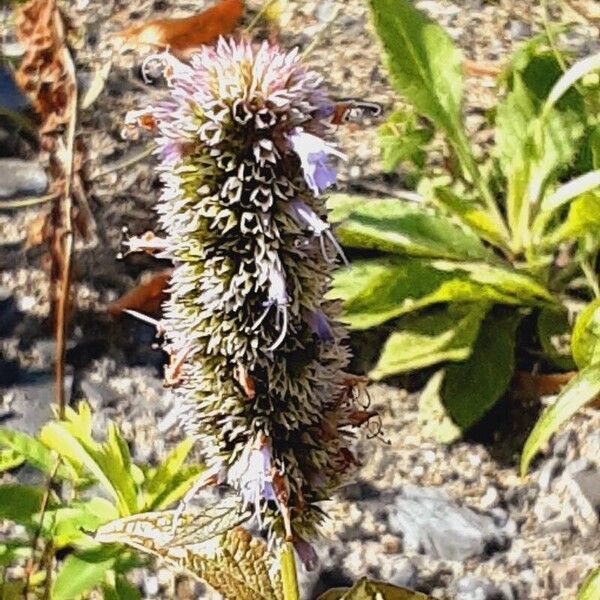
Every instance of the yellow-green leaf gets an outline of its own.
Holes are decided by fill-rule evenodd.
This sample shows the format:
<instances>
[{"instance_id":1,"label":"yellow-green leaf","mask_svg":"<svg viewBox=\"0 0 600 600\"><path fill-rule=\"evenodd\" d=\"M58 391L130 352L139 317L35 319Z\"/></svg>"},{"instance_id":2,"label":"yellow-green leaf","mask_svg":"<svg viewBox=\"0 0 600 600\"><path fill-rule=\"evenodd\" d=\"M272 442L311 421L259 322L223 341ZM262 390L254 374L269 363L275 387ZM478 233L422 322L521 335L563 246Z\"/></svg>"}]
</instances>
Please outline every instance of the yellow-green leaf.
<instances>
[{"instance_id":1,"label":"yellow-green leaf","mask_svg":"<svg viewBox=\"0 0 600 600\"><path fill-rule=\"evenodd\" d=\"M564 423L581 408L596 398L600 393L600 361L583 369L561 392L554 403L544 411L525 443L521 459L521 471L522 477L526 474L531 461L541 448L560 427Z\"/></svg>"},{"instance_id":2,"label":"yellow-green leaf","mask_svg":"<svg viewBox=\"0 0 600 600\"><path fill-rule=\"evenodd\" d=\"M573 329L571 347L572 345L572 352L575 362L580 369L585 367L594 363L600 362L600 299L596 299L589 304L579 315L576 321Z\"/></svg>"},{"instance_id":3,"label":"yellow-green leaf","mask_svg":"<svg viewBox=\"0 0 600 600\"><path fill-rule=\"evenodd\" d=\"M397 331L391 334L384 346L377 364L373 370L369 373L369 377L376 380L393 375L430 366L441 362L465 360L470 354L481 323L488 309L488 304L467 303L436 307L425 313L410 314L400 318L396 324Z\"/></svg>"},{"instance_id":4,"label":"yellow-green leaf","mask_svg":"<svg viewBox=\"0 0 600 600\"><path fill-rule=\"evenodd\" d=\"M338 588L330 590L319 597L318 600L427 600L432 598L421 593L382 582L369 580L366 578L362 578L351 588Z\"/></svg>"},{"instance_id":5,"label":"yellow-green leaf","mask_svg":"<svg viewBox=\"0 0 600 600\"><path fill-rule=\"evenodd\" d=\"M582 585L577 596L577 600L600 600L600 568L596 568L593 572L588 575Z\"/></svg>"}]
</instances>

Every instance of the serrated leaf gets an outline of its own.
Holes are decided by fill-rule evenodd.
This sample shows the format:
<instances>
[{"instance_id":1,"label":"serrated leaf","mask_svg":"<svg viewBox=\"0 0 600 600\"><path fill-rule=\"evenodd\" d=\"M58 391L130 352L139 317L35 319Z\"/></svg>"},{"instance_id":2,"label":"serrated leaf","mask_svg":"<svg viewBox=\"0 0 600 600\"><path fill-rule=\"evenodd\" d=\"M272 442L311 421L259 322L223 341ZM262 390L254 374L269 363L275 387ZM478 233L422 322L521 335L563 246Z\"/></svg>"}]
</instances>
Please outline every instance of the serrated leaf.
<instances>
[{"instance_id":1,"label":"serrated leaf","mask_svg":"<svg viewBox=\"0 0 600 600\"><path fill-rule=\"evenodd\" d=\"M216 523L211 519L207 520L208 532L204 526L194 531L185 531L173 539L171 532L173 510L158 514L151 520L142 520L147 515L137 515L100 529L96 538L101 541L125 543L139 550L161 557L166 564L177 569L184 569L199 579L206 582L225 597L237 600L284 600L280 574L274 567L274 560L263 542L254 538L246 531L238 527L231 529L232 523L228 517ZM214 537L214 532L224 532L223 537ZM189 514L192 522L198 515ZM231 515L230 510L226 509L224 515ZM124 527L130 529L126 533Z\"/></svg>"},{"instance_id":2,"label":"serrated leaf","mask_svg":"<svg viewBox=\"0 0 600 600\"><path fill-rule=\"evenodd\" d=\"M68 506L46 511L44 518L44 529L52 537L54 546L58 549L88 538L88 534L83 532L94 533L99 526L117 518L118 514L115 506L107 500L97 497L83 502L73 502Z\"/></svg>"},{"instance_id":3,"label":"serrated leaf","mask_svg":"<svg viewBox=\"0 0 600 600\"><path fill-rule=\"evenodd\" d=\"M369 378L377 380L393 375L430 366L441 362L465 360L470 354L481 323L488 309L488 305L472 303L468 304L452 304L435 308L427 313L419 313L401 318L395 325L397 331L391 334L384 346L377 364L369 374Z\"/></svg>"},{"instance_id":4,"label":"serrated leaf","mask_svg":"<svg viewBox=\"0 0 600 600\"><path fill-rule=\"evenodd\" d=\"M459 126L462 100L462 55L442 27L427 17L408 0L369 0L376 29L385 50L387 66L392 84L418 111L444 130L452 135Z\"/></svg>"},{"instance_id":5,"label":"serrated leaf","mask_svg":"<svg viewBox=\"0 0 600 600\"><path fill-rule=\"evenodd\" d=\"M116 559L114 552L106 551L89 551L69 555L58 572L52 588L52 600L72 600L82 594L100 585L104 579L106 571L112 568Z\"/></svg>"},{"instance_id":6,"label":"serrated leaf","mask_svg":"<svg viewBox=\"0 0 600 600\"><path fill-rule=\"evenodd\" d=\"M594 363L581 371L561 392L554 403L544 411L525 443L521 459L521 475L524 476L527 472L530 462L542 447L559 428L564 423L581 408L596 398L600 393L600 363Z\"/></svg>"},{"instance_id":7,"label":"serrated leaf","mask_svg":"<svg viewBox=\"0 0 600 600\"><path fill-rule=\"evenodd\" d=\"M127 515L137 512L138 506L136 485L132 473L132 467L127 446L120 436L114 424L109 425L107 442L100 444L91 437L91 412L87 403L79 403L78 412L67 410L67 421L51 422L43 427L40 433L40 440L67 460L72 463L75 469L81 471L84 467L115 498L121 515Z\"/></svg>"},{"instance_id":8,"label":"serrated leaf","mask_svg":"<svg viewBox=\"0 0 600 600\"><path fill-rule=\"evenodd\" d=\"M492 256L473 232L459 227L444 216L421 207L416 208L396 199L371 200L365 199L353 208L337 229L337 237L344 246L369 249L412 256L473 260L486 259L493 260Z\"/></svg>"},{"instance_id":9,"label":"serrated leaf","mask_svg":"<svg viewBox=\"0 0 600 600\"><path fill-rule=\"evenodd\" d=\"M53 471L57 458L50 449L35 438L21 432L15 430L4 428L0 428L0 445L10 449L25 459L32 466L47 474ZM56 477L64 479L72 479L72 474L64 465L60 465L56 473Z\"/></svg>"},{"instance_id":10,"label":"serrated leaf","mask_svg":"<svg viewBox=\"0 0 600 600\"><path fill-rule=\"evenodd\" d=\"M432 305L450 302L486 302L512 305L535 306L553 306L555 301L549 292L532 279L509 269L478 262L459 262L398 257L394 258L355 262L350 269L341 270L336 273L329 297L340 297L345 300L343 318L353 329L364 329L381 324L391 319ZM352 277L356 272L357 277L355 286Z\"/></svg>"},{"instance_id":11,"label":"serrated leaf","mask_svg":"<svg viewBox=\"0 0 600 600\"><path fill-rule=\"evenodd\" d=\"M481 419L506 391L514 373L515 361L515 333L522 316L516 311L505 310L490 312L482 323L470 357L465 362L449 364L446 368L446 373L441 391L443 403L455 423L464 431Z\"/></svg>"},{"instance_id":12,"label":"serrated leaf","mask_svg":"<svg viewBox=\"0 0 600 600\"><path fill-rule=\"evenodd\" d=\"M600 299L596 299L589 304L579 315L575 323L572 336L572 351L575 362L580 369L584 368L594 363L600 362Z\"/></svg>"},{"instance_id":13,"label":"serrated leaf","mask_svg":"<svg viewBox=\"0 0 600 600\"><path fill-rule=\"evenodd\" d=\"M339 588L330 590L319 596L318 600L427 600L432 598L421 593L382 582L378 581L369 580L365 577L360 579L352 588Z\"/></svg>"},{"instance_id":14,"label":"serrated leaf","mask_svg":"<svg viewBox=\"0 0 600 600\"><path fill-rule=\"evenodd\" d=\"M598 600L600 597L600 568L596 568L587 576L580 589L577 596L577 600Z\"/></svg>"},{"instance_id":15,"label":"serrated leaf","mask_svg":"<svg viewBox=\"0 0 600 600\"><path fill-rule=\"evenodd\" d=\"M414 113L403 110L396 110L383 125L378 128L378 134L381 153L383 170L388 172L392 171L401 163L407 161L412 163L419 168L424 167L426 156L426 147L433 137L433 131L429 128L425 127L418 123L417 117Z\"/></svg>"},{"instance_id":16,"label":"serrated leaf","mask_svg":"<svg viewBox=\"0 0 600 600\"><path fill-rule=\"evenodd\" d=\"M153 553L162 556L163 549L197 545L211 539L244 522L248 517L248 513L239 513L239 503L225 501L214 506L201 509L189 509L181 513L174 531L174 520L177 510L142 513L116 520L101 527L96 533L96 540L102 543L119 543L128 545L142 551L152 552L151 548L155 549Z\"/></svg>"},{"instance_id":17,"label":"serrated leaf","mask_svg":"<svg viewBox=\"0 0 600 600\"><path fill-rule=\"evenodd\" d=\"M192 467L182 471L184 463L195 442L192 438L188 438L175 447L161 463L154 473L146 480L144 488L144 510L154 510L166 508L172 503L180 499L192 485L202 471L203 467Z\"/></svg>"}]
</instances>

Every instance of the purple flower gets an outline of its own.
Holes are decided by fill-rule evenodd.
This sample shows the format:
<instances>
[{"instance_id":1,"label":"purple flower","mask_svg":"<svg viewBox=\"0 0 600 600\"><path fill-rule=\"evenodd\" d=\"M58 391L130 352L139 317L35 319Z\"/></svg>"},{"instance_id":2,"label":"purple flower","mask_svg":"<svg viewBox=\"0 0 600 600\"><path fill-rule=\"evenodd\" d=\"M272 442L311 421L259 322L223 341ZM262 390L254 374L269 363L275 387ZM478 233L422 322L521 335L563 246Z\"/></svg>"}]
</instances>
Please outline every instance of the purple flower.
<instances>
[{"instance_id":1,"label":"purple flower","mask_svg":"<svg viewBox=\"0 0 600 600\"><path fill-rule=\"evenodd\" d=\"M305 310L303 314L305 320L309 326L322 342L332 342L334 338L333 332L329 323L325 315L322 310L318 309L313 311Z\"/></svg>"},{"instance_id":2,"label":"purple flower","mask_svg":"<svg viewBox=\"0 0 600 600\"><path fill-rule=\"evenodd\" d=\"M255 442L247 445L244 449L241 456L231 467L228 471L227 478L228 483L240 491L245 509L248 505L254 506L256 516L259 522L259 526L262 526L260 504L261 500L277 500L273 486L271 458L271 453L265 436L260 435Z\"/></svg>"},{"instance_id":3,"label":"purple flower","mask_svg":"<svg viewBox=\"0 0 600 600\"><path fill-rule=\"evenodd\" d=\"M351 266L343 251L330 229L330 225L319 218L311 208L303 202L299 200L295 200L290 205L292 213L298 223L302 225L306 225L320 241L322 254L325 260L330 263L332 262L327 253L323 236L324 233L332 244L346 266Z\"/></svg>"},{"instance_id":4,"label":"purple flower","mask_svg":"<svg viewBox=\"0 0 600 600\"><path fill-rule=\"evenodd\" d=\"M330 156L335 156L343 160L346 159L345 155L319 137L306 132L301 128L295 128L289 136L289 140L294 151L299 156L305 180L316 197L318 195L336 182L336 171L328 165L328 160Z\"/></svg>"}]
</instances>

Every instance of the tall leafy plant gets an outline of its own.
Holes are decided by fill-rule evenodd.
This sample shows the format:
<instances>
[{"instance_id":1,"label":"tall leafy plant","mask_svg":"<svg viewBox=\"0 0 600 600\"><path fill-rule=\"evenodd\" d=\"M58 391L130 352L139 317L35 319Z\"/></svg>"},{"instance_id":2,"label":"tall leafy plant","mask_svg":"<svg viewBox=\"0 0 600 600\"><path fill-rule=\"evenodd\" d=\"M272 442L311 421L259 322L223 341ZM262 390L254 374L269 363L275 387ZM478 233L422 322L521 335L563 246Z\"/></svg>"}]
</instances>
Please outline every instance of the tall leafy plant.
<instances>
[{"instance_id":1,"label":"tall leafy plant","mask_svg":"<svg viewBox=\"0 0 600 600\"><path fill-rule=\"evenodd\" d=\"M407 0L369 0L375 29L381 41L391 82L409 108L400 109L382 129L382 149L387 168L406 160L418 165L422 176L417 186L419 206L398 200L334 196L329 199L340 242L370 258L355 260L351 269L338 274L333 295L344 299L345 317L352 329L359 330L386 324L392 331L370 376L377 379L438 364L445 373L437 378L440 398L455 423L463 430L473 425L500 399L508 387L517 366L537 356L563 369L574 366L569 344L572 316L599 292L595 267L598 248L598 211L600 176L596 119L598 91L585 77L600 67L600 56L589 57L564 72L541 36L519 49L502 78L506 92L494 110L495 142L482 161L476 160L464 126L462 56L445 31ZM431 148L431 131L436 131L435 142L444 141L449 155L444 174L428 169L422 158ZM517 344L521 331L536 331L535 339L527 349Z\"/></svg>"}]
</instances>

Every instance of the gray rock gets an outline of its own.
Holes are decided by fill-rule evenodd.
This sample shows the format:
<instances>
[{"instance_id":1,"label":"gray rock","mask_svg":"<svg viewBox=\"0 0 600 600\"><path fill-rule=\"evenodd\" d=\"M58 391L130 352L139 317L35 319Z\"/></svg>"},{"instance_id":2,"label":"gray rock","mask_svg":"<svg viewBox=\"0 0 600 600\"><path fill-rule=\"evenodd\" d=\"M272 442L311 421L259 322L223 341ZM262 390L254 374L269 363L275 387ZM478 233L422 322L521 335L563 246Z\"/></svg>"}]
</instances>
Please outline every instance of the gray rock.
<instances>
[{"instance_id":1,"label":"gray rock","mask_svg":"<svg viewBox=\"0 0 600 600\"><path fill-rule=\"evenodd\" d=\"M489 580L484 578L471 576L467 576L460 579L456 582L455 600L505 600L514 596L507 597L502 589Z\"/></svg>"},{"instance_id":2,"label":"gray rock","mask_svg":"<svg viewBox=\"0 0 600 600\"><path fill-rule=\"evenodd\" d=\"M560 458L564 458L566 457L569 446L576 441L576 437L573 431L570 430L562 434L557 437L553 445L552 451L553 455Z\"/></svg>"},{"instance_id":3,"label":"gray rock","mask_svg":"<svg viewBox=\"0 0 600 600\"><path fill-rule=\"evenodd\" d=\"M21 194L42 194L46 191L48 184L48 180L45 171L37 162L11 158L2 158L0 161L0 198L6 198Z\"/></svg>"},{"instance_id":4,"label":"gray rock","mask_svg":"<svg viewBox=\"0 0 600 600\"><path fill-rule=\"evenodd\" d=\"M589 524L594 525L598 523L600 510L600 469L592 469L576 473L567 480L567 486L581 515Z\"/></svg>"},{"instance_id":5,"label":"gray rock","mask_svg":"<svg viewBox=\"0 0 600 600\"><path fill-rule=\"evenodd\" d=\"M5 423L9 428L21 431L35 436L43 424L53 417L54 379L50 373L43 373L35 376L29 376L27 383L18 383L13 389L13 395L10 407L12 415ZM71 396L73 380L72 375L67 375L65 383L65 396L68 402Z\"/></svg>"},{"instance_id":6,"label":"gray rock","mask_svg":"<svg viewBox=\"0 0 600 600\"><path fill-rule=\"evenodd\" d=\"M531 25L528 23L523 21L512 19L510 22L510 33L513 40L521 40L525 39L530 38L532 34Z\"/></svg>"},{"instance_id":7,"label":"gray rock","mask_svg":"<svg viewBox=\"0 0 600 600\"><path fill-rule=\"evenodd\" d=\"M81 394L96 410L106 406L113 406L118 400L118 395L110 387L105 384L92 381L86 378L82 380L80 385L81 389Z\"/></svg>"},{"instance_id":8,"label":"gray rock","mask_svg":"<svg viewBox=\"0 0 600 600\"><path fill-rule=\"evenodd\" d=\"M508 539L506 532L496 525L493 517L488 514L479 513L454 501L440 490L420 488L413 486L407 486L390 511L388 517L389 528L394 533L403 536L405 547L412 550L426 554L435 558L460 561L473 556L482 555L506 547Z\"/></svg>"},{"instance_id":9,"label":"gray rock","mask_svg":"<svg viewBox=\"0 0 600 600\"><path fill-rule=\"evenodd\" d=\"M489 509L497 506L500 500L500 496L498 490L493 486L488 486L485 493L480 502L481 506L485 509Z\"/></svg>"},{"instance_id":10,"label":"gray rock","mask_svg":"<svg viewBox=\"0 0 600 600\"><path fill-rule=\"evenodd\" d=\"M411 560L405 557L399 559L395 563L391 574L389 580L391 584L403 587L412 588L417 584L417 569Z\"/></svg>"},{"instance_id":11,"label":"gray rock","mask_svg":"<svg viewBox=\"0 0 600 600\"><path fill-rule=\"evenodd\" d=\"M564 473L567 480L574 475L588 470L592 465L591 461L586 457L581 457L567 464Z\"/></svg>"},{"instance_id":12,"label":"gray rock","mask_svg":"<svg viewBox=\"0 0 600 600\"><path fill-rule=\"evenodd\" d=\"M563 464L561 460L557 458L551 458L545 462L540 471L538 483L541 492L547 493L550 489L552 481L563 469Z\"/></svg>"},{"instance_id":13,"label":"gray rock","mask_svg":"<svg viewBox=\"0 0 600 600\"><path fill-rule=\"evenodd\" d=\"M562 507L562 503L560 498L554 494L541 497L536 503L533 509L534 514L539 522L543 523L557 516L560 512Z\"/></svg>"}]
</instances>

